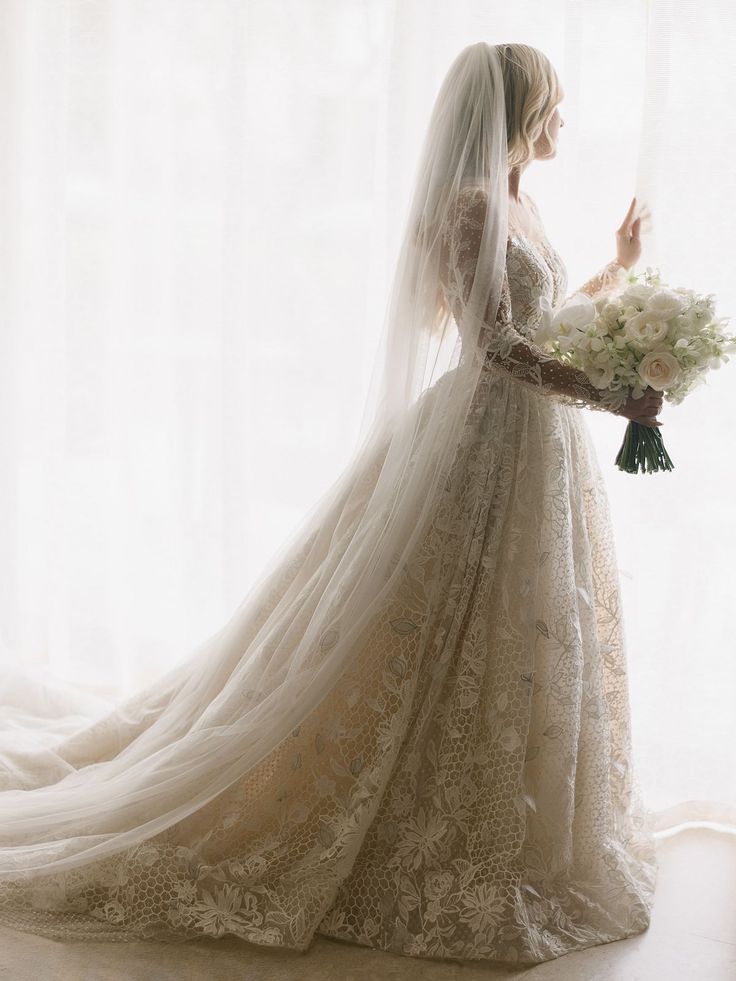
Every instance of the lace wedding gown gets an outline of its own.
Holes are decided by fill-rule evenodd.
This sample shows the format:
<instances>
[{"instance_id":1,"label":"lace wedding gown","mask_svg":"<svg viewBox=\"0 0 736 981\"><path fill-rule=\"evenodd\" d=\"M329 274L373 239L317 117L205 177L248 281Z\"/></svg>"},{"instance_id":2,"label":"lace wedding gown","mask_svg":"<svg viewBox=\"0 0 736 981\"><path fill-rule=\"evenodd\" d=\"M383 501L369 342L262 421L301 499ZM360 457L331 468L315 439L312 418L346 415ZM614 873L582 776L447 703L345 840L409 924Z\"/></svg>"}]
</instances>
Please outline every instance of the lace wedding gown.
<instances>
[{"instance_id":1,"label":"lace wedding gown","mask_svg":"<svg viewBox=\"0 0 736 981\"><path fill-rule=\"evenodd\" d=\"M62 939L181 939L232 934L256 944L306 950L316 933L407 955L530 964L639 933L649 925L657 869L652 827L642 803L632 759L625 640L614 542L604 485L580 405L565 404L565 384L537 390L496 364L483 372L456 459L417 552L350 666L315 710L248 774L178 823L125 851L45 877L0 884L0 923ZM509 233L506 275L498 316L529 340L539 323L541 296L557 305L565 295L567 271L540 226L539 238ZM185 665L76 736L60 751L73 770L135 752L136 734L154 725L167 726L167 709L184 683ZM259 612L236 640L242 649L294 581L339 558L310 542L265 582ZM6 766L5 786L30 788L62 778L29 761ZM348 515L358 513L381 468L374 456L352 488ZM192 721L204 712L228 678L227 658L191 708ZM340 500L325 523L324 539L338 553L346 502ZM592 296L606 290L610 279L608 267L582 288ZM13 836L0 828L0 847L13 846ZM590 407L601 409L600 395L588 389ZM584 389L567 394L585 401Z\"/></svg>"}]
</instances>

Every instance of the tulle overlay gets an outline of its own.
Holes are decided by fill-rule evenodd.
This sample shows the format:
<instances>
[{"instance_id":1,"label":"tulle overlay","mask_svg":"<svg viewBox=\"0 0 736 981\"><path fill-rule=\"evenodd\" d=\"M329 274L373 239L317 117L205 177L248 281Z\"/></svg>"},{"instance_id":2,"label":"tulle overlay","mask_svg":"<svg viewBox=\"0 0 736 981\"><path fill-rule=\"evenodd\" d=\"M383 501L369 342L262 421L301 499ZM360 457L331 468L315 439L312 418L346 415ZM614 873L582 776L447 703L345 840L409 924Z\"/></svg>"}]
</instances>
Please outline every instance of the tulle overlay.
<instances>
[{"instance_id":1,"label":"tulle overlay","mask_svg":"<svg viewBox=\"0 0 736 981\"><path fill-rule=\"evenodd\" d=\"M0 712L0 924L59 939L182 940L231 934L255 944L306 950L316 933L408 955L530 964L641 932L649 925L656 875L653 823L642 803L632 757L626 653L617 566L607 496L581 407L611 411L625 392L603 393L533 344L543 296L555 305L564 298L567 271L545 235L508 234L504 97L497 50L481 42L461 54L437 100L402 251L377 392L380 411L363 447L228 624L164 676L101 715L66 693L8 683ZM446 303L439 323L455 322L460 356L436 373L424 329L436 312L440 282ZM608 289L610 267L582 287L590 296Z\"/></svg>"},{"instance_id":2,"label":"tulle overlay","mask_svg":"<svg viewBox=\"0 0 736 981\"><path fill-rule=\"evenodd\" d=\"M625 647L616 560L605 491L582 413L530 392L499 370L482 375L466 431L422 542L385 609L366 632L357 658L323 702L247 776L180 823L121 854L53 875L0 883L0 922L53 937L119 939L237 935L253 943L306 949L315 932L408 954L531 963L642 931L648 925L656 872L654 845L632 764ZM75 760L94 761L119 750L120 730L112 747L100 742L101 725L75 740ZM151 724L164 708L155 690L126 706L126 716ZM299 563L294 560L273 583L262 617L275 607ZM355 495L369 495L380 454L367 464Z\"/></svg>"}]
</instances>

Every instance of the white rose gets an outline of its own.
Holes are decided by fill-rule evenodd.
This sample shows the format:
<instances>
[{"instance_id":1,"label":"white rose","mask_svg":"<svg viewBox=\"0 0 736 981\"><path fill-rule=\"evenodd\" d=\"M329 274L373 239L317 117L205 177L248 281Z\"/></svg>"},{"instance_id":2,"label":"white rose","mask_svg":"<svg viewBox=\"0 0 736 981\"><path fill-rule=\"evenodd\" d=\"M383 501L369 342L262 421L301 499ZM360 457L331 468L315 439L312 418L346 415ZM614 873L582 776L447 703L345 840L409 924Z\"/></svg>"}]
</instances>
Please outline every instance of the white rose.
<instances>
[{"instance_id":1,"label":"white rose","mask_svg":"<svg viewBox=\"0 0 736 981\"><path fill-rule=\"evenodd\" d=\"M614 302L607 301L600 310L600 314L608 324L615 322L619 318L620 308L618 304Z\"/></svg>"},{"instance_id":2,"label":"white rose","mask_svg":"<svg viewBox=\"0 0 736 981\"><path fill-rule=\"evenodd\" d=\"M683 297L680 296L672 290L665 288L661 288L653 292L646 303L645 310L653 319L663 321L669 320L680 313L686 308L687 304Z\"/></svg>"},{"instance_id":3,"label":"white rose","mask_svg":"<svg viewBox=\"0 0 736 981\"><path fill-rule=\"evenodd\" d=\"M627 321L625 328L625 336L632 345L642 350L646 350L665 339L670 326L665 322L660 320L647 311L636 314Z\"/></svg>"},{"instance_id":4,"label":"white rose","mask_svg":"<svg viewBox=\"0 0 736 981\"><path fill-rule=\"evenodd\" d=\"M664 351L651 351L644 356L638 367L638 374L644 383L658 391L662 391L672 386L681 373L681 368L676 358L671 353Z\"/></svg>"},{"instance_id":5,"label":"white rose","mask_svg":"<svg viewBox=\"0 0 736 981\"><path fill-rule=\"evenodd\" d=\"M651 286L639 283L635 283L627 287L618 299L625 306L632 305L644 305L648 300L653 291Z\"/></svg>"}]
</instances>

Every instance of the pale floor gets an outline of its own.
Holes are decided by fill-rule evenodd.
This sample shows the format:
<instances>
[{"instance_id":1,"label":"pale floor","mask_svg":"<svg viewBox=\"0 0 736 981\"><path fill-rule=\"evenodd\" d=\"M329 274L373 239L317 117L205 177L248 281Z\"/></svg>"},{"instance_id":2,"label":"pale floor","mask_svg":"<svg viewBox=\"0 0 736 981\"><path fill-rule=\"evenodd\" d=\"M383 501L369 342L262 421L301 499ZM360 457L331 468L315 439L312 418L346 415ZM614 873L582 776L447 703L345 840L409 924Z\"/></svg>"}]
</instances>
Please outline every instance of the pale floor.
<instances>
[{"instance_id":1,"label":"pale floor","mask_svg":"<svg viewBox=\"0 0 736 981\"><path fill-rule=\"evenodd\" d=\"M690 829L658 841L659 869L655 907L649 929L639 936L577 952L521 971L494 966L423 960L403 957L319 937L305 954L249 946L236 939L204 940L178 947L147 942L132 944L64 944L0 928L0 980L7 981L158 981L359 981L476 981L480 979L529 977L535 981L736 981L736 837L705 829Z\"/></svg>"}]
</instances>

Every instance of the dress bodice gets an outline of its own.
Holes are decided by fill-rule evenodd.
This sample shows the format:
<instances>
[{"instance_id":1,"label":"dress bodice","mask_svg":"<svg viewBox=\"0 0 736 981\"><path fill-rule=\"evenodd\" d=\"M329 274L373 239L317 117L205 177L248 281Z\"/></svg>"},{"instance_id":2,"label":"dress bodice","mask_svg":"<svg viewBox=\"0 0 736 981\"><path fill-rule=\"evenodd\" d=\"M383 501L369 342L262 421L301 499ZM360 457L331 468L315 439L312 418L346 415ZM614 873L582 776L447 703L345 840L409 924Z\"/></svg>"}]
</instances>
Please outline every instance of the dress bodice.
<instances>
[{"instance_id":1,"label":"dress bodice","mask_svg":"<svg viewBox=\"0 0 736 981\"><path fill-rule=\"evenodd\" d=\"M567 272L563 260L544 235L538 243L523 235L510 230L507 242L506 262L514 323L518 330L531 339L541 322L540 298L545 295L554 307L565 297L567 286Z\"/></svg>"}]
</instances>

